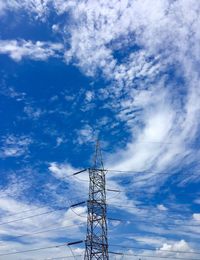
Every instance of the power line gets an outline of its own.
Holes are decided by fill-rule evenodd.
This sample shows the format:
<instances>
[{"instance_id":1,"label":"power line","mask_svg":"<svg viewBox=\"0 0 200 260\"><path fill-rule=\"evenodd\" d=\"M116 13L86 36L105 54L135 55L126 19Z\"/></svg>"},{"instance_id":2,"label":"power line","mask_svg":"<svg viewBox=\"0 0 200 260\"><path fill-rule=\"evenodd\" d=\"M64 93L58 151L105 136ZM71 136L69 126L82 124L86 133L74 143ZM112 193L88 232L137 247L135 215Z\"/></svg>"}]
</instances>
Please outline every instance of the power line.
<instances>
[{"instance_id":1,"label":"power line","mask_svg":"<svg viewBox=\"0 0 200 260\"><path fill-rule=\"evenodd\" d=\"M15 222L22 221L20 220L25 220L27 219L36 217L48 214L50 214L57 211L61 211L65 209L67 209L67 207L65 207L55 210L48 211L41 213L25 217L13 220L6 222L1 222L0 225L9 224Z\"/></svg>"},{"instance_id":2,"label":"power line","mask_svg":"<svg viewBox=\"0 0 200 260\"><path fill-rule=\"evenodd\" d=\"M125 170L109 169L104 169L106 173L107 172L123 173L133 173L140 174L149 173L162 174L166 174L173 173L172 171L168 172L170 171L167 172L165 171L163 172L164 171L159 172L161 171L145 170ZM74 173L70 175L67 176L69 177L73 177L79 174L80 173L87 171L88 170L93 168L88 168L86 169L85 169L81 171ZM88 180L82 180L85 181L90 181ZM98 170L97 168L96 170Z\"/></svg>"},{"instance_id":3,"label":"power line","mask_svg":"<svg viewBox=\"0 0 200 260\"><path fill-rule=\"evenodd\" d=\"M70 208L71 211L79 217L86 219L87 218L86 214L85 216L76 212L73 208Z\"/></svg>"},{"instance_id":4,"label":"power line","mask_svg":"<svg viewBox=\"0 0 200 260\"><path fill-rule=\"evenodd\" d=\"M133 206L128 206L128 208L132 208L140 210L149 210L148 207L152 207L149 209L153 210L155 210L157 211L161 214L163 213L160 209L159 211L158 205L141 204ZM179 214L183 212L181 210L181 212L177 210L174 210L167 208L167 212L164 213L174 213ZM127 208L127 206L116 204L106 204L109 206L114 206L122 208ZM169 215L166 216L169 218L177 221L181 221L180 220L176 218ZM79 216L83 217L85 217L77 213L71 209L75 214ZM116 198L114 197L112 198L107 199L108 203L110 200L111 202L113 198ZM82 204L86 203L88 201L84 201L80 203ZM77 202L77 207L80 204L79 202L78 204ZM114 191L109 189L108 189L108 191ZM181 220L186 220L186 221L189 219L183 219ZM177 204L181 206L183 205L181 204ZM133 193L135 192L130 192ZM194 225L197 226L199 225ZM76 207L76 204L75 205Z\"/></svg>"},{"instance_id":5,"label":"power line","mask_svg":"<svg viewBox=\"0 0 200 260\"><path fill-rule=\"evenodd\" d=\"M73 258L76 260L76 257L71 247L69 245L68 247L71 253Z\"/></svg>"},{"instance_id":6,"label":"power line","mask_svg":"<svg viewBox=\"0 0 200 260\"><path fill-rule=\"evenodd\" d=\"M44 260L50 260L63 259L69 258L80 257L84 255L74 255L72 256L65 256L59 257L49 258L41 259Z\"/></svg>"},{"instance_id":7,"label":"power line","mask_svg":"<svg viewBox=\"0 0 200 260\"><path fill-rule=\"evenodd\" d=\"M168 227L178 226L182 226L183 225L189 227L200 227L200 223L199 225L190 224L180 223L175 223L167 224L160 222L156 222L155 226L158 226L158 224L162 225L162 224ZM114 221L125 222L140 222L138 223L142 222L145 223L149 225L151 223L146 221L140 220L135 220L133 221L129 220L125 220L112 218L108 218L108 220ZM78 213L70 207L70 211L71 209L73 213L82 218L86 218L87 217ZM127 206L120 205L116 204L107 204L107 206L115 206L121 208L127 208ZM173 217L168 216L169 220L170 218L176 221L189 221L186 219L180 220L176 218L171 218ZM145 208L140 208L142 207L138 208L137 206L133 207L134 206L128 208L140 209L138 210L143 209L147 209Z\"/></svg>"},{"instance_id":8,"label":"power line","mask_svg":"<svg viewBox=\"0 0 200 260\"><path fill-rule=\"evenodd\" d=\"M26 250L14 252L12 252L0 254L0 256L4 256L13 255L24 253L31 252L39 251L47 249L58 248L66 246L74 245L75 244L79 244L85 242L82 240L80 241L72 242L60 244L51 246L37 248Z\"/></svg>"},{"instance_id":9,"label":"power line","mask_svg":"<svg viewBox=\"0 0 200 260\"><path fill-rule=\"evenodd\" d=\"M73 175L68 177L72 177L78 180L79 181L85 182L89 183L89 180L79 178L79 177Z\"/></svg>"},{"instance_id":10,"label":"power line","mask_svg":"<svg viewBox=\"0 0 200 260\"><path fill-rule=\"evenodd\" d=\"M109 245L115 247L119 247L127 249L134 249L143 250L150 251L154 251L158 250L158 249L154 248L140 247L132 246L128 247L130 246L125 246L117 244L118 245L114 244ZM163 252L176 253L181 253L186 254L184 253L191 254L195 254L200 255L200 252L196 251L191 251L193 252L184 250L183 251L177 250L166 250L168 249L164 250L160 249L159 248L159 252Z\"/></svg>"},{"instance_id":11,"label":"power line","mask_svg":"<svg viewBox=\"0 0 200 260\"><path fill-rule=\"evenodd\" d=\"M147 142L139 141L134 142L137 144L139 143L140 144L155 144L153 143L160 144L166 144L177 145L181 143L176 142L170 142L156 141L145 141ZM191 142L189 143L185 141L182 141L182 143L194 145L197 144L195 142ZM106 151L106 149L103 149L103 151Z\"/></svg>"},{"instance_id":12,"label":"power line","mask_svg":"<svg viewBox=\"0 0 200 260\"><path fill-rule=\"evenodd\" d=\"M137 171L139 170L118 170L110 169L106 169L107 172L114 172L119 173L117 172L122 173L135 173L139 174L144 173L148 173L163 174L168 174L173 172L160 172L149 170Z\"/></svg>"},{"instance_id":13,"label":"power line","mask_svg":"<svg viewBox=\"0 0 200 260\"><path fill-rule=\"evenodd\" d=\"M19 215L23 213L25 213L35 211L40 210L44 208L46 208L46 206L41 206L43 207L40 207L32 209L31 208L21 211L16 212L16 213L11 214L7 214L3 217L5 218L14 216ZM72 198L74 199L78 199L81 197L74 197L76 198ZM32 204L27 204L30 205Z\"/></svg>"},{"instance_id":14,"label":"power line","mask_svg":"<svg viewBox=\"0 0 200 260\"><path fill-rule=\"evenodd\" d=\"M69 245L66 243L58 245L57 245L45 247L36 248L27 250L20 251L14 252L12 252L0 254L0 256L4 256L13 255L25 253L30 252L38 251L48 249L63 247Z\"/></svg>"},{"instance_id":15,"label":"power line","mask_svg":"<svg viewBox=\"0 0 200 260\"><path fill-rule=\"evenodd\" d=\"M122 170L108 169L104 169L106 173L107 172L122 173L130 173L143 174L147 173L162 174L169 174L173 172L162 172L150 170L145 170L141 171L137 170ZM90 169L96 170L100 170L98 169L92 168L88 168L83 170L82 171L76 172L72 174L67 176L68 177L75 177L77 175ZM89 182L89 180L79 179L80 181L84 181Z\"/></svg>"},{"instance_id":16,"label":"power line","mask_svg":"<svg viewBox=\"0 0 200 260\"><path fill-rule=\"evenodd\" d=\"M194 258L189 258L173 257L173 258L168 256L164 256L152 255L145 255L139 254L135 253L137 254L131 253L133 254L129 253L113 252L109 251L110 254L112 254L126 256L134 256L139 257L137 256L142 257L152 258L156 259L154 258L165 259L170 259L175 260L173 259L182 260L198 260L200 259Z\"/></svg>"},{"instance_id":17,"label":"power line","mask_svg":"<svg viewBox=\"0 0 200 260\"><path fill-rule=\"evenodd\" d=\"M136 244L140 243L148 245L150 244L147 242L144 241L146 240L141 240L136 238L138 237L133 237L131 238L126 238L126 240L128 240ZM163 241L163 243L167 243L169 241L164 240L166 241ZM200 251L193 251L199 253L200 255ZM148 237L145 236L145 238L149 239L148 238ZM119 237L121 237L120 235ZM156 249L158 249L157 247ZM116 239L116 236L115 237ZM150 237L151 239L151 236Z\"/></svg>"},{"instance_id":18,"label":"power line","mask_svg":"<svg viewBox=\"0 0 200 260\"><path fill-rule=\"evenodd\" d=\"M148 207L148 206L150 207L155 207L150 209L154 210L158 210L161 215L161 209L160 211L157 207L158 205L154 206L156 205L148 205L144 204L142 205L147 207L141 207L141 203L140 205L130 206L129 205L128 208L131 208L141 210L149 210ZM86 216L84 216L80 214L75 212L76 211L72 209L72 207L84 204L85 203L87 203L87 201L82 201L84 202L77 203L73 205L70 206L70 209L78 216L86 218L84 217ZM114 206L115 208L115 206L121 208L127 208L127 207L127 206L119 204L108 204L107 202L107 206L112 206L110 207ZM168 215L167 217L170 219L172 219L176 221L180 221L180 219L174 217ZM179 213L181 212L174 211L170 209L170 211L168 208L168 212L173 213ZM181 219L183 221L188 221L188 219ZM111 198L112 199L107 199L107 201L109 201L113 199ZM193 225L196 226L200 226L200 224L198 225Z\"/></svg>"},{"instance_id":19,"label":"power line","mask_svg":"<svg viewBox=\"0 0 200 260\"><path fill-rule=\"evenodd\" d=\"M113 204L107 204L108 206L121 208L132 209L142 210L146 210L150 211L151 210L155 210L159 212L160 214L161 215L162 215L161 212L163 213L162 210L160 210L156 207L152 205L148 205L145 207L143 207L139 205L132 206L117 204L111 203ZM176 221L180 221L181 220L172 216L168 215L167 216L168 218ZM168 212L173 213L182 213L184 212L179 212L171 210L168 209ZM183 221L188 221L188 219L180 219ZM200 224L198 225L194 225L196 226L200 226ZM148 206L151 207L149 210ZM144 206L146 205L144 204L143 204ZM167 212L165 211L164 211L165 213ZM159 214L156 215L159 216Z\"/></svg>"},{"instance_id":20,"label":"power line","mask_svg":"<svg viewBox=\"0 0 200 260\"><path fill-rule=\"evenodd\" d=\"M53 229L49 229L40 231L35 231L37 232L23 234L18 236L14 236L14 238L18 238L30 236L33 236L37 234L45 233L53 231L61 230L69 227L80 226L81 226L86 223L84 222L74 225L67 225L62 227L58 227ZM200 254L200 252L194 252L196 251L191 252L187 251L180 251L164 250L159 250L162 251L167 252L184 253L189 253ZM145 248L132 246L132 247L129 248L139 249L150 250L152 251L156 249ZM5 243L5 241L0 241L0 243ZM128 248L130 247L121 246L120 247ZM110 245L113 246L119 246L117 245ZM136 240L136 242L141 242L137 240ZM145 241L140 241L143 242Z\"/></svg>"},{"instance_id":21,"label":"power line","mask_svg":"<svg viewBox=\"0 0 200 260\"><path fill-rule=\"evenodd\" d=\"M129 173L134 173L141 174L141 173L143 174L147 173L164 174L168 174L172 172L164 172L148 171L143 170L145 171L128 170L130 171L124 170L117 170L109 169L105 169L105 172L112 172ZM83 179L78 178L76 175L78 175L78 174L83 172L87 170L88 169L83 169L85 170L82 170L73 174L66 176L68 177L72 177L76 178L78 181L87 182L88 184L89 180ZM13 195L9 193L2 195L1 197L0 195L0 199L8 196ZM145 181L146 180L138 180L133 182L135 183L133 184L138 183ZM12 185L18 184L20 182L14 182L16 183L12 183ZM125 183L122 184L128 184L131 182L129 181ZM151 194L149 191L148 194ZM138 193L137 191L134 193ZM154 194L153 192L152 194Z\"/></svg>"},{"instance_id":22,"label":"power line","mask_svg":"<svg viewBox=\"0 0 200 260\"><path fill-rule=\"evenodd\" d=\"M168 192L170 191L165 191L163 192L159 190L159 191L152 192L146 191L131 191L127 190L111 189L105 189L109 192L123 193L132 194L137 194L141 195L140 194L145 196L146 195L159 195L157 194L161 195L162 193L162 195L167 193ZM176 192L176 195L186 195L182 192ZM193 194L188 194L187 192L187 196L194 196L194 192Z\"/></svg>"},{"instance_id":23,"label":"power line","mask_svg":"<svg viewBox=\"0 0 200 260\"><path fill-rule=\"evenodd\" d=\"M108 204L110 203L106 204L109 206L113 206L116 207L114 206L121 208L131 208L141 210L149 210L148 206L149 207L152 207L149 209L153 209L158 211L160 212L162 211L157 208L158 205L150 205L146 204L134 205L136 206L132 205L132 206L127 205L115 204L116 203ZM178 211L173 210L169 209L166 211L173 213L178 213ZM108 201L110 201L109 199Z\"/></svg>"},{"instance_id":24,"label":"power line","mask_svg":"<svg viewBox=\"0 0 200 260\"><path fill-rule=\"evenodd\" d=\"M157 223L153 225L156 226L161 226L163 225L167 227L175 227L180 226L184 225L182 226L193 227L200 227L200 225L185 224L185 223L180 224L170 223L172 224L167 224L160 222L155 222ZM143 220L139 220L137 219L133 221L134 220L130 220L126 219L128 220L122 219L108 218L108 220L122 222L127 222L125 223L131 222L136 223L134 222L138 223L142 223L150 225L150 223L153 227L152 222L150 222Z\"/></svg>"},{"instance_id":25,"label":"power line","mask_svg":"<svg viewBox=\"0 0 200 260\"><path fill-rule=\"evenodd\" d=\"M107 205L112 207L113 205L113 207L124 208L128 209L131 208L139 210L155 210L159 212L161 214L157 214L157 216L163 216L162 211L157 208L157 206L149 205L148 205L145 207L141 207L140 205L130 206L118 204L107 204ZM172 217L174 216L167 215L167 218L170 219L177 221L188 221L188 219L184 218L186 219L181 218L183 219L179 219L176 217ZM166 213L170 212L171 213L179 213L179 214L183 212L180 212L168 209L167 211L168 212L164 211ZM193 226L200 227L200 223L199 225L191 225ZM148 206L153 208L151 208L149 209ZM143 204L144 206L146 205L144 204ZM154 213L155 215L155 212Z\"/></svg>"},{"instance_id":26,"label":"power line","mask_svg":"<svg viewBox=\"0 0 200 260\"><path fill-rule=\"evenodd\" d=\"M46 233L48 232L61 230L69 227L79 226L83 226L81 225L86 223L84 222L74 225L70 225L64 226L59 228L59 227L52 229L44 230L31 233L24 234L17 236L13 237L15 238L18 238L30 236L33 236L37 234ZM140 250L140 249L143 250L153 251L157 249L150 248L140 247L132 246L130 247L118 245L110 245L113 246L119 246L125 248L130 248L130 249L132 248ZM159 250L165 252L182 253L189 253L198 254L199 256L200 252L192 251L194 252L185 251L181 251L165 250ZM5 243L5 241L0 241L0 243ZM136 240L136 242L141 242L137 240ZM140 241L143 242L145 241Z\"/></svg>"},{"instance_id":27,"label":"power line","mask_svg":"<svg viewBox=\"0 0 200 260\"><path fill-rule=\"evenodd\" d=\"M7 215L6 213L5 217L7 217L5 218L10 217L18 215L21 215L19 214L30 212L38 210L45 208L47 207L45 206L42 207L38 208L40 207L33 209L29 209L21 211L11 214Z\"/></svg>"},{"instance_id":28,"label":"power line","mask_svg":"<svg viewBox=\"0 0 200 260\"><path fill-rule=\"evenodd\" d=\"M174 223L168 224L160 222L157 222L153 225L155 226L162 227L163 224L164 226L169 228L170 227L184 226L189 227L200 227L200 225L196 225L181 223L183 224L177 223L176 224ZM153 227L152 222L150 222L142 220L133 220L135 221L130 220L126 219L128 220L113 218L108 217L108 220L113 221L117 221L122 223L124 222L126 223L131 222L136 223L134 222L139 223L144 223L150 225L152 225ZM86 216L82 215L78 213L74 210L71 207L70 210L72 210L73 213L82 218L86 219ZM178 219L175 220L179 221Z\"/></svg>"},{"instance_id":29,"label":"power line","mask_svg":"<svg viewBox=\"0 0 200 260\"><path fill-rule=\"evenodd\" d=\"M51 229L42 230L30 233L26 233L21 235L13 236L11 237L14 237L16 240L16 238L20 238L29 236L33 236L37 234L47 233L48 232L61 230L67 228L81 226L86 223L84 222L82 222L77 224L71 225L67 225L62 227L58 227ZM6 242L2 240L1 242L0 240L0 245L0 246L4 246L2 245L1 244L4 243Z\"/></svg>"},{"instance_id":30,"label":"power line","mask_svg":"<svg viewBox=\"0 0 200 260\"><path fill-rule=\"evenodd\" d=\"M4 253L5 254L0 254L0 256L4 256L13 255L30 252L38 251L48 249L57 248L61 247L68 246L71 244L76 244L84 242L85 241L77 241L79 242L65 243L60 245L56 245L52 246L44 247L37 248L26 250L14 252ZM140 255L138 254L130 254L118 252L109 252L110 254L125 255L136 256L151 257L169 259L188 259L186 258L175 257L159 256ZM112 244L109 246L118 247L129 249L139 249L149 251L149 250L153 251L157 250L156 249L133 247L135 246L129 247L127 246L117 245ZM158 250L161 252L180 253L200 254L200 252L179 251L169 250ZM64 258L73 257L71 256L65 256ZM200 260L198 259L191 259L191 258L188 260ZM51 258L52 260L55 259L60 259L58 258ZM78 255L81 256L83 255ZM62 258L61 256L60 258Z\"/></svg>"}]
</instances>

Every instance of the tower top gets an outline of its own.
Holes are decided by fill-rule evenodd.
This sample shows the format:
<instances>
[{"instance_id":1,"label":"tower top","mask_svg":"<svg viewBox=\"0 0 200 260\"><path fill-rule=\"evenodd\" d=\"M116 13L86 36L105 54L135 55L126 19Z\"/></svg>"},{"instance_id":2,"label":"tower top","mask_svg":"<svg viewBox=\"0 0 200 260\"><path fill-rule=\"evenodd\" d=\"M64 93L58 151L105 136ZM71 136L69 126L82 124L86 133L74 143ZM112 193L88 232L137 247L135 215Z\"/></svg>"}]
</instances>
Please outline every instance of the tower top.
<instances>
[{"instance_id":1,"label":"tower top","mask_svg":"<svg viewBox=\"0 0 200 260\"><path fill-rule=\"evenodd\" d=\"M100 142L97 138L95 149L94 163L93 164L94 169L104 169L104 167L103 162L101 149Z\"/></svg>"}]
</instances>

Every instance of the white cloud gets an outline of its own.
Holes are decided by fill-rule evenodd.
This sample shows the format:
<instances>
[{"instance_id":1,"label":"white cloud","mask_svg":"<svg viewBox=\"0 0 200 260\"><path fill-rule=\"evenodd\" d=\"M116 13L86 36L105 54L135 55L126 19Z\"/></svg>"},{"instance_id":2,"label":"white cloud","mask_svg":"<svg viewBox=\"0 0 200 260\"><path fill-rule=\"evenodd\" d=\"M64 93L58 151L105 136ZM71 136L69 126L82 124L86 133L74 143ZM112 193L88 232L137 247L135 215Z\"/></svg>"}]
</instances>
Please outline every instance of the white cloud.
<instances>
[{"instance_id":1,"label":"white cloud","mask_svg":"<svg viewBox=\"0 0 200 260\"><path fill-rule=\"evenodd\" d=\"M193 252L193 251L189 245L188 244L188 243L183 240L179 241L175 241L169 244L168 243L164 243L162 247L156 251L150 250L137 251L131 248L123 251L124 255L125 256L120 256L115 259L123 259L127 260L131 259L135 259L135 260L139 258L144 259L148 258L149 259L156 259L161 260L164 258L168 258L173 259L177 258L184 259L193 259L191 258L197 259L197 256L191 252ZM165 250L174 251L179 251L179 253L173 252L164 252ZM188 251L187 255L185 252L186 251L187 252ZM148 240L151 241L151 239ZM182 251L183 253L180 252Z\"/></svg>"},{"instance_id":2,"label":"white cloud","mask_svg":"<svg viewBox=\"0 0 200 260\"><path fill-rule=\"evenodd\" d=\"M197 221L200 221L200 213L194 213L193 215L193 219Z\"/></svg>"},{"instance_id":3,"label":"white cloud","mask_svg":"<svg viewBox=\"0 0 200 260\"><path fill-rule=\"evenodd\" d=\"M120 150L118 155L114 155L111 159L111 163L110 168L114 169L142 171L145 170L149 170L154 164L154 171L160 171L160 168L172 159L173 155L178 153L180 148L173 145L164 144L161 142L170 142L171 131L175 117L174 112L168 99L168 95L161 89L157 89L157 93L152 93L151 91L139 92L139 94L135 96L133 101L128 104L127 101L124 105L127 109L122 110L120 116L122 120L127 120L127 116L126 113L128 113L128 120L134 118L134 107L140 107L143 111L143 116L138 118L144 126L137 129L137 123L135 126L135 122L137 119L137 114L135 119L131 124L130 122L134 138L132 142L127 145L126 149ZM157 161L159 165L159 169L155 170ZM119 157L116 164L116 156ZM158 156L160 156L160 161L157 160ZM165 157L169 154L169 158Z\"/></svg>"},{"instance_id":4,"label":"white cloud","mask_svg":"<svg viewBox=\"0 0 200 260\"><path fill-rule=\"evenodd\" d=\"M81 129L77 131L77 141L79 144L90 143L94 143L95 139L95 132L90 125L86 124L87 125L84 125Z\"/></svg>"},{"instance_id":5,"label":"white cloud","mask_svg":"<svg viewBox=\"0 0 200 260\"><path fill-rule=\"evenodd\" d=\"M59 147L64 141L65 140L61 137L57 137L56 140L56 147Z\"/></svg>"},{"instance_id":6,"label":"white cloud","mask_svg":"<svg viewBox=\"0 0 200 260\"><path fill-rule=\"evenodd\" d=\"M21 93L16 91L13 87L10 87L3 85L1 87L0 93L5 96L10 98L14 99L19 102L22 101L24 101L26 96L26 93L24 92Z\"/></svg>"},{"instance_id":7,"label":"white cloud","mask_svg":"<svg viewBox=\"0 0 200 260\"><path fill-rule=\"evenodd\" d=\"M52 1L46 0L0 0L0 15L2 15L6 13L8 11L12 12L13 11L18 12L23 10L31 14L33 13L36 14L35 18L38 19L36 18L44 19L44 15L48 13L48 4Z\"/></svg>"},{"instance_id":8,"label":"white cloud","mask_svg":"<svg viewBox=\"0 0 200 260\"><path fill-rule=\"evenodd\" d=\"M199 200L198 198L194 200L195 205L196 204L200 204L200 198Z\"/></svg>"},{"instance_id":9,"label":"white cloud","mask_svg":"<svg viewBox=\"0 0 200 260\"><path fill-rule=\"evenodd\" d=\"M81 220L74 214L67 214L67 209L66 212L62 211L56 211L52 213L22 220L1 225L0 238L0 242L1 254L6 253L20 251L24 251L44 247L54 246L61 243L56 242L57 239L64 238L66 243L71 239L77 240L82 234L80 229L81 225L84 221L82 218ZM0 198L1 218L1 223L23 218L34 215L53 210L54 209L47 206L37 205L19 201L15 199L7 198ZM62 248L54 248L45 250L33 251L30 258L30 252L19 254L17 259L46 259L52 258L52 255L58 257L71 255L71 251L66 246ZM5 259L11 260L16 255L8 255ZM78 247L75 251L77 254L84 253ZM63 226L68 226L68 224L76 226L66 227ZM12 239L8 240L8 236L12 236ZM41 232L40 233L34 235L35 232ZM47 232L43 232L41 231L50 230ZM22 237L18 238L16 237L22 235ZM24 234L28 235L23 236Z\"/></svg>"},{"instance_id":10,"label":"white cloud","mask_svg":"<svg viewBox=\"0 0 200 260\"><path fill-rule=\"evenodd\" d=\"M43 111L39 108L33 108L32 106L28 105L27 104L24 108L24 111L27 115L29 117L32 119L37 119L45 112Z\"/></svg>"},{"instance_id":11,"label":"white cloud","mask_svg":"<svg viewBox=\"0 0 200 260\"><path fill-rule=\"evenodd\" d=\"M91 91L87 91L85 95L85 98L87 102L91 102L94 97L94 93Z\"/></svg>"},{"instance_id":12,"label":"white cloud","mask_svg":"<svg viewBox=\"0 0 200 260\"><path fill-rule=\"evenodd\" d=\"M77 200L78 197L80 201L83 201L83 198L86 198L87 201L88 186L89 184L89 178L88 173L87 171L79 175L73 176L73 172L74 173L80 170L73 167L69 164L67 163L63 164L59 164L55 162L51 162L53 163L50 163L48 168L52 175L56 178L68 184L68 192L71 196L71 198ZM68 200L68 204L73 204L72 202Z\"/></svg>"},{"instance_id":13,"label":"white cloud","mask_svg":"<svg viewBox=\"0 0 200 260\"><path fill-rule=\"evenodd\" d=\"M198 117L200 110L200 105L198 101L200 96L199 89L199 44L200 35L198 29L200 22L198 14L200 5L197 1L177 1L157 0L153 2L149 0L142 1L122 1L118 0L106 1L82 1L78 3L73 0L67 3L60 2L60 6L55 4L58 13L69 12L72 26L70 28L66 25L63 35L70 32L70 48L65 52L66 61L71 62L80 68L88 75L93 75L100 71L108 79L114 82L110 88L114 96L112 107L116 106L115 111L118 119L126 123L129 131L133 137L131 142L114 156L109 164L113 167L123 169L163 171L176 168L181 161L188 164L197 159L193 152L187 146L196 136L199 125ZM167 77L170 67L174 65L174 74L178 77L183 76L183 84L177 80L170 82ZM116 51L125 55L119 61L115 54ZM132 47L132 50L125 53L126 47ZM126 93L126 98L121 99L121 94ZM168 175L160 178L160 184ZM152 182L152 175L149 175L149 181Z\"/></svg>"},{"instance_id":14,"label":"white cloud","mask_svg":"<svg viewBox=\"0 0 200 260\"><path fill-rule=\"evenodd\" d=\"M63 179L67 178L67 177L72 175L75 171L76 173L76 169L72 167L72 166L68 164L60 165L54 162L51 162L49 166L49 170L53 173L56 178Z\"/></svg>"},{"instance_id":15,"label":"white cloud","mask_svg":"<svg viewBox=\"0 0 200 260\"><path fill-rule=\"evenodd\" d=\"M6 7L6 5L5 1L1 0L0 3L0 15L3 15L5 11Z\"/></svg>"},{"instance_id":16,"label":"white cloud","mask_svg":"<svg viewBox=\"0 0 200 260\"><path fill-rule=\"evenodd\" d=\"M67 210L67 211L64 215L63 221L62 224L63 226L68 225L77 225L77 229L79 224L84 222L86 226L87 214L87 208L85 207L74 207L74 208Z\"/></svg>"},{"instance_id":17,"label":"white cloud","mask_svg":"<svg viewBox=\"0 0 200 260\"><path fill-rule=\"evenodd\" d=\"M63 45L60 43L43 42L39 41L35 42L22 40L19 41L15 40L0 40L0 54L8 54L13 60L17 61L21 61L23 57L24 58L27 58L35 60L42 60L44 61L51 57L58 57L60 52L63 50Z\"/></svg>"},{"instance_id":18,"label":"white cloud","mask_svg":"<svg viewBox=\"0 0 200 260\"><path fill-rule=\"evenodd\" d=\"M7 157L16 157L24 155L28 155L28 150L29 146L32 142L32 140L30 137L24 136L20 136L8 135L2 138L2 147L0 150L0 156L4 158Z\"/></svg>"},{"instance_id":19,"label":"white cloud","mask_svg":"<svg viewBox=\"0 0 200 260\"><path fill-rule=\"evenodd\" d=\"M167 211L168 210L167 207L166 207L162 204L158 205L157 204L157 208L161 211Z\"/></svg>"},{"instance_id":20,"label":"white cloud","mask_svg":"<svg viewBox=\"0 0 200 260\"><path fill-rule=\"evenodd\" d=\"M132 236L128 239L132 239L136 241L140 244L153 246L157 248L161 246L162 246L162 245L166 240L166 238L157 236L156 235L154 236L133 236L132 238Z\"/></svg>"},{"instance_id":21,"label":"white cloud","mask_svg":"<svg viewBox=\"0 0 200 260\"><path fill-rule=\"evenodd\" d=\"M151 23L159 21L164 14L160 15L160 11L163 11L167 4L163 1L157 1L154 4L154 10L149 10L149 1L143 1L146 3L140 4L136 1L135 2L123 1L112 1L81 1L78 3L75 1L70 1L64 4L62 3L55 5L59 13L62 12L70 11L71 17L74 22L75 26L71 27L71 48L66 53L66 59L69 60L75 58L79 67L89 74L94 73L96 69L100 68L104 71L106 76L110 78L118 74L118 71L122 69L123 66L117 66L117 60L115 59L113 54L115 50L125 47L131 44L134 45L134 39L129 36L136 31L136 36L138 28L141 32L141 27L148 24L149 20L145 22L145 19L152 20ZM132 66L126 74L127 77L129 73L133 73L136 69L144 71L149 69L147 64L144 59L142 67L142 63L138 64L138 69ZM133 60L138 55L134 53L130 55L130 60ZM149 11L152 11L152 16L149 15ZM144 16L148 11L148 15ZM66 31L70 30L66 27ZM143 51L143 55L146 55Z\"/></svg>"},{"instance_id":22,"label":"white cloud","mask_svg":"<svg viewBox=\"0 0 200 260\"><path fill-rule=\"evenodd\" d=\"M183 252L187 251L185 252L191 252L192 254L192 249L186 241L182 240L180 241L176 242L172 244L164 243L162 247L158 250L157 249L157 254L163 256L171 256L169 255L176 257L180 256L182 250ZM184 254L185 257L191 257L191 254L186 255ZM167 252L168 251L180 251L177 253L171 252ZM166 252L165 251L166 249Z\"/></svg>"},{"instance_id":23,"label":"white cloud","mask_svg":"<svg viewBox=\"0 0 200 260\"><path fill-rule=\"evenodd\" d=\"M52 30L55 34L56 33L60 31L59 25L57 24L53 24L52 26Z\"/></svg>"}]
</instances>

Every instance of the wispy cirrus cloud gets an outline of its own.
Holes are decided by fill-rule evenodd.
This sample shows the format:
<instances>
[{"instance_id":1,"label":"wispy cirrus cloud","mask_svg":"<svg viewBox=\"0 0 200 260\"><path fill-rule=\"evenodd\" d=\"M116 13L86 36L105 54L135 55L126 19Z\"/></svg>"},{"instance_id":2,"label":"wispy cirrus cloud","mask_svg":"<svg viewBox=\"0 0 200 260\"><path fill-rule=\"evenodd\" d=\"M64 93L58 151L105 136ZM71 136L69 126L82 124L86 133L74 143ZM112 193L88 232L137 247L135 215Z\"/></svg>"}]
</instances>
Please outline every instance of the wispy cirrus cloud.
<instances>
[{"instance_id":1,"label":"wispy cirrus cloud","mask_svg":"<svg viewBox=\"0 0 200 260\"><path fill-rule=\"evenodd\" d=\"M17 12L22 10L27 12L32 15L32 13L36 13L36 18L44 19L43 18L45 14L48 10L48 4L51 2L48 0L44 0L46 1L40 0L35 0L37 1L31 0L21 0L23 1L15 0L10 1L8 0L0 0L0 15L4 15L7 11L13 12L11 11Z\"/></svg>"},{"instance_id":2,"label":"wispy cirrus cloud","mask_svg":"<svg viewBox=\"0 0 200 260\"><path fill-rule=\"evenodd\" d=\"M32 140L30 137L24 136L6 135L8 136L3 137L1 141L2 145L2 146L0 150L0 157L4 158L9 157L18 157L23 155L27 155L29 150L29 146L32 142Z\"/></svg>"},{"instance_id":3,"label":"wispy cirrus cloud","mask_svg":"<svg viewBox=\"0 0 200 260\"><path fill-rule=\"evenodd\" d=\"M195 1L166 1L162 0L151 2L147 0L142 2L136 1L132 2L128 1L82 1L77 4L74 0L66 4L64 8L57 6L58 13L69 12L72 26L68 29L68 24L64 26L63 34L65 37L65 31L70 32L70 47L65 53L66 61L74 64L80 68L88 75L94 75L100 71L106 79L112 82L109 88L117 99L117 103L113 98L113 104L118 103L115 108L116 116L119 120L127 123L127 130L133 137L131 142L121 151L112 157L119 162L111 167L126 169L163 171L169 167L176 168L181 160L188 164L197 159L190 146L197 134L199 126L199 118L200 106L198 100L200 95L199 90L199 77L198 66L199 54L198 50L199 34L196 29L200 22L198 15L200 5ZM149 175L149 181L153 180ZM125 92L126 98L122 97Z\"/></svg>"}]
</instances>

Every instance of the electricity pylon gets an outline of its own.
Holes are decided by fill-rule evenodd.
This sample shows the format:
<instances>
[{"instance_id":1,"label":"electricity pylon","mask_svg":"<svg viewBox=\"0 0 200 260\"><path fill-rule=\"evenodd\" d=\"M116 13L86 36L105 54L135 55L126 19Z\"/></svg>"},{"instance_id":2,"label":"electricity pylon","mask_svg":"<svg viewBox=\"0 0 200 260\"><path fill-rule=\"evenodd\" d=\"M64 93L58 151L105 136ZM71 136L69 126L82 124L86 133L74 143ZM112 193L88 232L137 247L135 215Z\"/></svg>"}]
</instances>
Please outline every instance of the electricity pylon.
<instances>
[{"instance_id":1,"label":"electricity pylon","mask_svg":"<svg viewBox=\"0 0 200 260\"><path fill-rule=\"evenodd\" d=\"M106 215L107 217L106 196L106 190L105 185L106 187L105 175L106 171L104 169L100 147L98 141L97 141L93 168L89 168L89 198L87 204L88 211L87 220L87 234L85 244L85 253L84 260L109 260L108 250L107 229L107 222Z\"/></svg>"}]
</instances>

